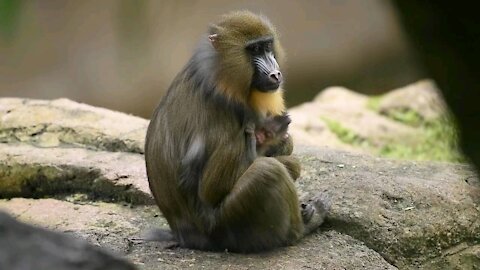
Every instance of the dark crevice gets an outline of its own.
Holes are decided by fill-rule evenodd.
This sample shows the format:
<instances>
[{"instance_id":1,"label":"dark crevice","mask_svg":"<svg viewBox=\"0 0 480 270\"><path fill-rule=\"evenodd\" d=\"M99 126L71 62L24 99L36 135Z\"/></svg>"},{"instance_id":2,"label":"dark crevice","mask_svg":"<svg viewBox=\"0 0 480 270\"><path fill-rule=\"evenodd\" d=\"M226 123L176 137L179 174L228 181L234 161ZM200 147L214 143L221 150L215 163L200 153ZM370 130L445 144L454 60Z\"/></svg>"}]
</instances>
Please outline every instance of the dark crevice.
<instances>
[{"instance_id":1,"label":"dark crevice","mask_svg":"<svg viewBox=\"0 0 480 270\"><path fill-rule=\"evenodd\" d=\"M126 202L132 204L152 204L153 200L149 195L135 188L131 185L116 185L106 178L102 176L98 169L76 167L63 165L59 166L26 165L16 164L12 166L0 164L0 199L19 198L32 198L37 199L72 194L83 193L87 195L89 200L105 201L110 202Z\"/></svg>"}]
</instances>

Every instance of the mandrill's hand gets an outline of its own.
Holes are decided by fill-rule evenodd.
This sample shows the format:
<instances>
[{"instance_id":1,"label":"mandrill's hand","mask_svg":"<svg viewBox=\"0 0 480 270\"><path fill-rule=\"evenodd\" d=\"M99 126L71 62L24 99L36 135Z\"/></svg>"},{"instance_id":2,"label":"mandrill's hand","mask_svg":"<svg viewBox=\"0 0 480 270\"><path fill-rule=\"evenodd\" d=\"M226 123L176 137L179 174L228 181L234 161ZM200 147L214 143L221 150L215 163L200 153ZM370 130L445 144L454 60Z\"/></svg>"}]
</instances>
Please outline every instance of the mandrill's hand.
<instances>
[{"instance_id":1,"label":"mandrill's hand","mask_svg":"<svg viewBox=\"0 0 480 270\"><path fill-rule=\"evenodd\" d=\"M257 156L257 144L255 128L255 124L253 123L248 123L245 128L245 133L247 150L248 156L250 160L254 160Z\"/></svg>"}]
</instances>

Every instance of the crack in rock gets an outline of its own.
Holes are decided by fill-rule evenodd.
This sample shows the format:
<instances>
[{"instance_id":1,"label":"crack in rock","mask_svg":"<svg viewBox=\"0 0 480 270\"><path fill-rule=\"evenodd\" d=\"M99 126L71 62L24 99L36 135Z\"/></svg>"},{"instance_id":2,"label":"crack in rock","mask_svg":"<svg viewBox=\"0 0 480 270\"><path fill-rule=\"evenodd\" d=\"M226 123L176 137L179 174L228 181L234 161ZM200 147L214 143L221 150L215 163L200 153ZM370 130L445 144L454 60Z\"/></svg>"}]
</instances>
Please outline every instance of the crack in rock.
<instances>
[{"instance_id":1,"label":"crack in rock","mask_svg":"<svg viewBox=\"0 0 480 270\"><path fill-rule=\"evenodd\" d=\"M127 153L116 153L67 148L38 148L23 144L15 145L0 144L0 198L27 197L36 198L55 195L84 192L96 199L123 201L135 204L153 204L153 199L150 195L142 155Z\"/></svg>"}]
</instances>

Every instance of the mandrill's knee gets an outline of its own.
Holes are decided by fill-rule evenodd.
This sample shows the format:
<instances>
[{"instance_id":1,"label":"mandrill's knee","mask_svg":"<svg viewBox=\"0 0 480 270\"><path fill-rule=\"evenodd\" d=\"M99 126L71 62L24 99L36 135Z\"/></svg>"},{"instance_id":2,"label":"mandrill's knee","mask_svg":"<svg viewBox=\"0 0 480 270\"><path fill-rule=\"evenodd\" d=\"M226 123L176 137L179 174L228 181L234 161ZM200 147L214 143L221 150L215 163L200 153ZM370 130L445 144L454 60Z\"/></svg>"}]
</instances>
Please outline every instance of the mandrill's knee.
<instances>
[{"instance_id":1,"label":"mandrill's knee","mask_svg":"<svg viewBox=\"0 0 480 270\"><path fill-rule=\"evenodd\" d=\"M295 157L289 156L279 156L275 158L285 166L291 177L294 180L298 179L300 176L301 170L301 166L299 162Z\"/></svg>"},{"instance_id":2,"label":"mandrill's knee","mask_svg":"<svg viewBox=\"0 0 480 270\"><path fill-rule=\"evenodd\" d=\"M290 174L288 170L285 165L276 158L270 157L261 157L256 159L249 169L251 169L256 172L259 181L260 180L268 181L268 183L280 181L281 182L286 180L290 180Z\"/></svg>"}]
</instances>

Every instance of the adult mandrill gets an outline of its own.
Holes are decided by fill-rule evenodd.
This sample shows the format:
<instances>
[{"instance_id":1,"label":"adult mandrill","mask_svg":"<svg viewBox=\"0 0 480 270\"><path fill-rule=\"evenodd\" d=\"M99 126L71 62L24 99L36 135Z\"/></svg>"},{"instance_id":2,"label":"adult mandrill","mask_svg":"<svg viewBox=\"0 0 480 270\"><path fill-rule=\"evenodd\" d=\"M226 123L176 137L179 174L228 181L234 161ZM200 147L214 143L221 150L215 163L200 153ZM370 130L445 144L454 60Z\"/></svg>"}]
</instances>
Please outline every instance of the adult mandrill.
<instances>
[{"instance_id":1,"label":"adult mandrill","mask_svg":"<svg viewBox=\"0 0 480 270\"><path fill-rule=\"evenodd\" d=\"M146 165L150 188L160 209L170 226L175 240L183 247L210 250L228 250L238 252L251 252L265 250L292 243L320 225L325 217L329 205L320 197L300 205L293 181L299 176L300 166L291 155L291 147L278 147L289 150L276 157L257 156L256 149L255 129L269 117L281 114L285 111L281 86L283 78L279 67L283 53L272 25L266 18L244 11L226 14L219 23L211 27L185 68L178 74L154 113L148 129L145 148Z\"/></svg>"}]
</instances>

